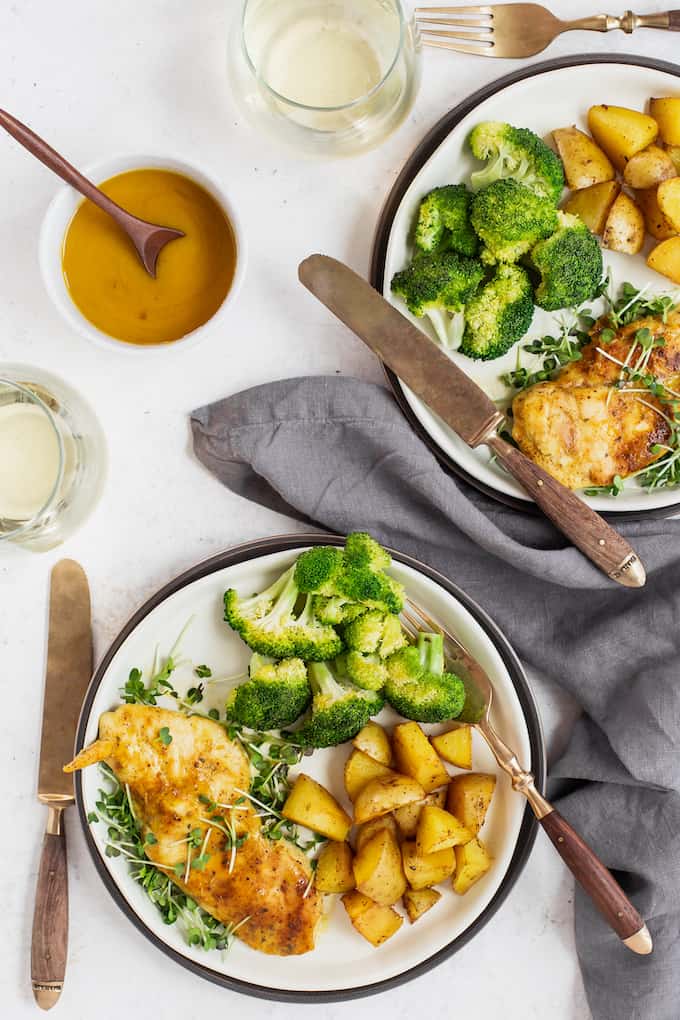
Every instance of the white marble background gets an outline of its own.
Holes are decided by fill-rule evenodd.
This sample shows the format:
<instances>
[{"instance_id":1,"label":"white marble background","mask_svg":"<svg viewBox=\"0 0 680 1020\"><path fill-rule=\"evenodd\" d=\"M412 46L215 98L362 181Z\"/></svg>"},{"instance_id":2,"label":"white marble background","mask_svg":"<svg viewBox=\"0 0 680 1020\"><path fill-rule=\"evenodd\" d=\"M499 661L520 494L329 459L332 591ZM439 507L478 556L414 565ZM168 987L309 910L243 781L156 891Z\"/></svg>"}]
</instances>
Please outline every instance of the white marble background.
<instances>
[{"instance_id":1,"label":"white marble background","mask_svg":"<svg viewBox=\"0 0 680 1020\"><path fill-rule=\"evenodd\" d=\"M62 555L77 557L89 574L93 597L97 657L137 605L174 574L233 543L295 529L287 519L234 498L190 457L187 412L195 406L262 381L304 373L342 373L380 382L381 372L368 352L301 292L294 272L300 258L323 250L366 272L377 213L405 158L436 119L474 89L519 65L427 51L421 92L407 124L379 150L349 162L314 165L273 150L242 123L228 95L225 70L226 25L237 0L59 0L2 0L0 7L0 102L82 166L114 153L172 152L211 165L235 198L246 226L251 255L245 288L226 326L194 351L169 351L151 362L90 347L61 323L42 288L37 265L37 236L44 211L57 185L49 173L10 140L0 135L0 360L34 362L66 377L94 402L109 440L110 474L104 500L86 526L60 550L41 556L4 555L0 562L0 673L4 710L0 715L1 749L0 873L3 892L0 949L0 1011L9 1020L36 1015L29 984L30 925L44 812L34 800L44 654L48 568ZM375 999L320 1007L325 1018L406 1017L417 1010L489 1020L586 1020L589 1014L574 954L571 880L540 835L528 866L497 917L468 947L428 976ZM71 934L67 982L57 1013L71 1020L165 1017L192 1019L231 1009L245 1020L271 1011L284 1020L313 1012L309 1006L265 1004L218 989L172 965L128 924L95 874L73 814L69 819ZM632 39L619 35L567 35L546 56L606 49L674 58L679 37L643 31ZM574 709L535 678L552 750L565 738ZM592 14L595 0L553 0L554 11L564 16ZM593 101L608 98L593 81Z\"/></svg>"}]
</instances>

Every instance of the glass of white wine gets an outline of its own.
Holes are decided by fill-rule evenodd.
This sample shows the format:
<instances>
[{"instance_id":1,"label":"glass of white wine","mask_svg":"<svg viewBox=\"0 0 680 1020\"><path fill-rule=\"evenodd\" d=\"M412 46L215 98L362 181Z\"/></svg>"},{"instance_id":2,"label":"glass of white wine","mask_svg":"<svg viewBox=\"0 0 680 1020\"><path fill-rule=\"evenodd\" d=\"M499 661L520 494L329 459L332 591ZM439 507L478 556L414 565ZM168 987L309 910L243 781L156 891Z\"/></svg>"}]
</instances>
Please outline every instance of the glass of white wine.
<instances>
[{"instance_id":1,"label":"glass of white wine","mask_svg":"<svg viewBox=\"0 0 680 1020\"><path fill-rule=\"evenodd\" d=\"M63 381L40 369L18 364L0 364L0 554L7 541L34 551L45 551L59 544L72 534L93 509L101 493L106 471L106 450L104 436L93 412L83 399Z\"/></svg>"},{"instance_id":2,"label":"glass of white wine","mask_svg":"<svg viewBox=\"0 0 680 1020\"><path fill-rule=\"evenodd\" d=\"M420 49L414 19L406 14L402 0L243 0L240 18L236 18L230 41L229 68L234 97L253 126L306 154L323 157L352 155L378 145L402 122L411 108L419 85Z\"/></svg>"}]
</instances>

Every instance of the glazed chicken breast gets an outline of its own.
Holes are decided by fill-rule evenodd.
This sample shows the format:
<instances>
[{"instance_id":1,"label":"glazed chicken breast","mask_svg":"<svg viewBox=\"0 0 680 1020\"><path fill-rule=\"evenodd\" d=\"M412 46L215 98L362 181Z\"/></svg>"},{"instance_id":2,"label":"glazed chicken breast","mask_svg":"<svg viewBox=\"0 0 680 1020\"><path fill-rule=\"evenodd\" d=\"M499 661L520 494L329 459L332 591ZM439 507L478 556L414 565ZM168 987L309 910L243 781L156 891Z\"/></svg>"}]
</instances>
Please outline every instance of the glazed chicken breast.
<instances>
[{"instance_id":1,"label":"glazed chicken breast","mask_svg":"<svg viewBox=\"0 0 680 1020\"><path fill-rule=\"evenodd\" d=\"M228 738L223 727L212 720L155 707L123 705L100 718L99 738L64 768L69 772L105 760L122 785L126 785L144 836L151 832L157 842L145 845L148 858L165 870L169 878L211 915L225 924L238 924L248 918L238 929L238 937L254 949L277 956L302 954L314 948L315 934L322 912L322 897L314 888L308 889L311 873L309 861L298 848L284 840L275 842L261 835L261 823L252 806L239 791L249 791L250 765L240 745ZM194 853L208 855L203 870L187 868L179 878L173 868L188 859L187 835L196 828L204 832L203 844ZM229 830L232 825L240 846L232 854Z\"/></svg>"},{"instance_id":2,"label":"glazed chicken breast","mask_svg":"<svg viewBox=\"0 0 680 1020\"><path fill-rule=\"evenodd\" d=\"M629 392L619 384L628 377L620 363L634 367L644 352L636 338L637 331L647 328L654 337L663 336L665 344L651 349L644 370L675 389L680 368L680 314L675 313L664 323L657 319L641 319L621 329L605 345L600 336L607 324L601 321L593 329L590 342L582 348L582 359L564 367L553 381L539 383L518 394L513 401L513 438L524 453L564 485L572 489L611 485L616 475L625 477L648 466L663 454L652 451L656 444L662 445L668 441L670 430L662 412L662 405L647 392Z\"/></svg>"}]
</instances>

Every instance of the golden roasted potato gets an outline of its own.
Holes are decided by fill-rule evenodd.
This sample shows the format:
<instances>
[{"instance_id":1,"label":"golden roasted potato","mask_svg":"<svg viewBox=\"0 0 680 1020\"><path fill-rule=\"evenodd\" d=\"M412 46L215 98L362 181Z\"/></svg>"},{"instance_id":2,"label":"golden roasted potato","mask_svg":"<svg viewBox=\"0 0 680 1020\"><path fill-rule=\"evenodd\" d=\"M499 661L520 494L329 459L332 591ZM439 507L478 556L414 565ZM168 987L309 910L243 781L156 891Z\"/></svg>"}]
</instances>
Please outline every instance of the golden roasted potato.
<instances>
[{"instance_id":1,"label":"golden roasted potato","mask_svg":"<svg viewBox=\"0 0 680 1020\"><path fill-rule=\"evenodd\" d=\"M478 833L484 822L496 785L496 776L492 774L472 773L454 776L448 788L447 803L447 810L474 836Z\"/></svg>"},{"instance_id":2,"label":"golden roasted potato","mask_svg":"<svg viewBox=\"0 0 680 1020\"><path fill-rule=\"evenodd\" d=\"M412 924L433 906L441 899L441 892L430 888L420 890L408 889L404 894L403 899L403 903L410 921Z\"/></svg>"},{"instance_id":3,"label":"golden roasted potato","mask_svg":"<svg viewBox=\"0 0 680 1020\"><path fill-rule=\"evenodd\" d=\"M418 854L415 841L407 841L402 844L402 856L404 873L409 884L412 888L417 890L428 888L441 882L452 875L455 869L455 854L453 848L449 848L425 855Z\"/></svg>"},{"instance_id":4,"label":"golden roasted potato","mask_svg":"<svg viewBox=\"0 0 680 1020\"><path fill-rule=\"evenodd\" d=\"M667 151L676 168L676 172L680 175L680 145L673 146L668 146Z\"/></svg>"},{"instance_id":5,"label":"golden roasted potato","mask_svg":"<svg viewBox=\"0 0 680 1020\"><path fill-rule=\"evenodd\" d=\"M341 842L345 841L352 823L351 819L334 798L324 787L305 774L300 774L295 781L294 785L285 802L281 812L285 818L302 825L328 838Z\"/></svg>"},{"instance_id":6,"label":"golden roasted potato","mask_svg":"<svg viewBox=\"0 0 680 1020\"><path fill-rule=\"evenodd\" d=\"M355 823L360 824L390 812L406 804L423 798L424 792L422 786L409 776L392 773L372 780L364 786L359 793L354 804L355 816Z\"/></svg>"},{"instance_id":7,"label":"golden roasted potato","mask_svg":"<svg viewBox=\"0 0 680 1020\"><path fill-rule=\"evenodd\" d=\"M418 854L425 855L469 842L473 838L473 834L453 815L449 812L433 805L425 805L422 809L417 829L416 844Z\"/></svg>"},{"instance_id":8,"label":"golden roasted potato","mask_svg":"<svg viewBox=\"0 0 680 1020\"><path fill-rule=\"evenodd\" d=\"M641 210L634 200L624 192L621 192L610 209L605 225L602 242L603 246L612 250L628 254L636 254L643 248L645 237L645 221Z\"/></svg>"},{"instance_id":9,"label":"golden roasted potato","mask_svg":"<svg viewBox=\"0 0 680 1020\"><path fill-rule=\"evenodd\" d=\"M408 804L394 812L394 816L397 824L402 835L408 838L415 837L420 816L423 807L428 804L444 807L446 799L446 789L445 787L428 795L422 800Z\"/></svg>"},{"instance_id":10,"label":"golden roasted potato","mask_svg":"<svg viewBox=\"0 0 680 1020\"><path fill-rule=\"evenodd\" d=\"M476 838L464 845L455 847L456 869L452 884L454 892L462 895L466 893L473 884L489 871L492 863L492 859L487 850L480 840Z\"/></svg>"},{"instance_id":11,"label":"golden roasted potato","mask_svg":"<svg viewBox=\"0 0 680 1020\"><path fill-rule=\"evenodd\" d=\"M390 741L387 732L378 724L370 720L354 738L352 742L355 748L363 752L375 760L386 766L390 766L394 763Z\"/></svg>"},{"instance_id":12,"label":"golden roasted potato","mask_svg":"<svg viewBox=\"0 0 680 1020\"><path fill-rule=\"evenodd\" d=\"M665 144L673 146L680 146L680 97L650 98L650 114L657 124L660 136Z\"/></svg>"},{"instance_id":13,"label":"golden roasted potato","mask_svg":"<svg viewBox=\"0 0 680 1020\"><path fill-rule=\"evenodd\" d=\"M588 135L574 126L553 130L552 136L564 168L566 180L569 187L576 190L586 188L599 183L613 180L616 175L615 168L605 153Z\"/></svg>"},{"instance_id":14,"label":"golden roasted potato","mask_svg":"<svg viewBox=\"0 0 680 1020\"><path fill-rule=\"evenodd\" d=\"M617 168L624 171L627 160L654 142L658 134L658 127L655 119L638 111L616 106L604 105L597 105L590 108L588 115L588 127L596 142L604 151Z\"/></svg>"},{"instance_id":15,"label":"golden roasted potato","mask_svg":"<svg viewBox=\"0 0 680 1020\"><path fill-rule=\"evenodd\" d=\"M356 852L360 850L365 842L382 829L387 829L398 839L399 831L393 814L385 814L372 819L358 826L355 841Z\"/></svg>"},{"instance_id":16,"label":"golden roasted potato","mask_svg":"<svg viewBox=\"0 0 680 1020\"><path fill-rule=\"evenodd\" d=\"M621 188L619 182L614 180L596 184L572 193L562 205L565 212L579 216L589 229L596 234L602 234L611 207L620 192Z\"/></svg>"},{"instance_id":17,"label":"golden roasted potato","mask_svg":"<svg viewBox=\"0 0 680 1020\"><path fill-rule=\"evenodd\" d=\"M430 741L438 754L441 758L459 768L472 769L472 727L467 724L457 724L450 730L439 735L430 737Z\"/></svg>"},{"instance_id":18,"label":"golden roasted potato","mask_svg":"<svg viewBox=\"0 0 680 1020\"><path fill-rule=\"evenodd\" d=\"M680 286L680 237L676 236L663 241L650 252L647 261L648 266L665 276Z\"/></svg>"},{"instance_id":19,"label":"golden roasted potato","mask_svg":"<svg viewBox=\"0 0 680 1020\"><path fill-rule=\"evenodd\" d=\"M403 872L401 852L395 835L384 827L365 842L355 856L353 864L354 877L357 890L383 906L390 906L403 896L408 884Z\"/></svg>"},{"instance_id":20,"label":"golden roasted potato","mask_svg":"<svg viewBox=\"0 0 680 1020\"><path fill-rule=\"evenodd\" d=\"M317 860L315 876L315 887L320 891L326 893L345 893L355 888L355 882L352 864L353 856L351 848L347 842L329 841L322 849Z\"/></svg>"},{"instance_id":21,"label":"golden roasted potato","mask_svg":"<svg viewBox=\"0 0 680 1020\"><path fill-rule=\"evenodd\" d=\"M341 899L355 929L375 947L379 946L397 932L403 923L403 918L390 907L378 905L362 894L355 890L345 894Z\"/></svg>"},{"instance_id":22,"label":"golden roasted potato","mask_svg":"<svg viewBox=\"0 0 680 1020\"><path fill-rule=\"evenodd\" d=\"M438 756L420 726L415 722L406 722L396 726L393 735L393 748L397 769L404 774L412 777L429 793L448 782L449 776Z\"/></svg>"},{"instance_id":23,"label":"golden roasted potato","mask_svg":"<svg viewBox=\"0 0 680 1020\"><path fill-rule=\"evenodd\" d=\"M623 175L624 183L634 189L644 189L653 187L664 181L677 176L677 169L668 152L653 144L633 156L627 163Z\"/></svg>"},{"instance_id":24,"label":"golden roasted potato","mask_svg":"<svg viewBox=\"0 0 680 1020\"><path fill-rule=\"evenodd\" d=\"M657 188L636 191L636 201L643 214L647 232L657 240L665 240L673 236L677 233L661 211L657 197Z\"/></svg>"},{"instance_id":25,"label":"golden roasted potato","mask_svg":"<svg viewBox=\"0 0 680 1020\"><path fill-rule=\"evenodd\" d=\"M359 793L364 786L373 779L386 775L395 774L388 767L368 755L363 750L355 749L350 753L344 767L344 783L346 791L350 800L355 801Z\"/></svg>"},{"instance_id":26,"label":"golden roasted potato","mask_svg":"<svg viewBox=\"0 0 680 1020\"><path fill-rule=\"evenodd\" d=\"M659 184L657 191L657 200L661 211L666 219L676 231L680 231L680 177L676 177L670 180L667 180Z\"/></svg>"}]
</instances>

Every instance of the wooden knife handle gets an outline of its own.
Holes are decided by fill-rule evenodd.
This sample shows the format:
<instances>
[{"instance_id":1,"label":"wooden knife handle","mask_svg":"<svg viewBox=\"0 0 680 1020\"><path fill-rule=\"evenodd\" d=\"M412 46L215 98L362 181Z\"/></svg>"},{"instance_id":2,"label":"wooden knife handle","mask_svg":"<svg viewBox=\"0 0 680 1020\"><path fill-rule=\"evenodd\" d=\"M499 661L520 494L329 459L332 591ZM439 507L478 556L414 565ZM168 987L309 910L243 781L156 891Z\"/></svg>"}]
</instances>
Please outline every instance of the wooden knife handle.
<instances>
[{"instance_id":1,"label":"wooden knife handle","mask_svg":"<svg viewBox=\"0 0 680 1020\"><path fill-rule=\"evenodd\" d=\"M674 10L668 12L669 16L669 26L668 26L671 31L680 31L680 10Z\"/></svg>"},{"instance_id":2,"label":"wooden knife handle","mask_svg":"<svg viewBox=\"0 0 680 1020\"><path fill-rule=\"evenodd\" d=\"M553 809L539 820L558 852L577 880L611 927L628 948L642 956L652 952L652 940L644 921L611 873L593 851L557 811Z\"/></svg>"},{"instance_id":3,"label":"wooden knife handle","mask_svg":"<svg viewBox=\"0 0 680 1020\"><path fill-rule=\"evenodd\" d=\"M42 1009L48 1010L57 1002L62 990L65 976L68 938L68 894L66 838L62 808L50 808L48 826L44 838L37 883L32 935L31 958L31 977L34 996L37 1003Z\"/></svg>"},{"instance_id":4,"label":"wooden knife handle","mask_svg":"<svg viewBox=\"0 0 680 1020\"><path fill-rule=\"evenodd\" d=\"M645 584L646 577L644 568L636 553L625 539L573 492L553 478L516 448L495 434L488 441L488 445L508 471L522 486L556 527L565 534L576 547L613 580L627 587L638 588Z\"/></svg>"}]
</instances>

